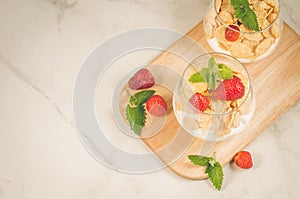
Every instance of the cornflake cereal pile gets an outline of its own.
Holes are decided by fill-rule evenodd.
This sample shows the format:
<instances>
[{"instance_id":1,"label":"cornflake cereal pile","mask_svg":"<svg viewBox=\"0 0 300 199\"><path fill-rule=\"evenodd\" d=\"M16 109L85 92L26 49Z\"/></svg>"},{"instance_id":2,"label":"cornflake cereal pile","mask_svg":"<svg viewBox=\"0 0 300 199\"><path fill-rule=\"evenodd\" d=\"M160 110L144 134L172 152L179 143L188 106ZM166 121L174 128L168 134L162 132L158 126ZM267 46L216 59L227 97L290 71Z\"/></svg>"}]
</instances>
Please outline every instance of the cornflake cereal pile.
<instances>
[{"instance_id":1,"label":"cornflake cereal pile","mask_svg":"<svg viewBox=\"0 0 300 199\"><path fill-rule=\"evenodd\" d=\"M243 23L241 19L236 18L236 12L231 4L230 0L216 0L215 5L206 16L204 23L204 30L208 40L216 39L219 46L224 50L229 51L231 55L237 58L250 59L257 58L263 55L277 42L278 42L281 35L282 30L279 19L277 17L279 11L277 2L270 0L248 0L251 9L255 12L260 31L249 30Z\"/></svg>"}]
</instances>

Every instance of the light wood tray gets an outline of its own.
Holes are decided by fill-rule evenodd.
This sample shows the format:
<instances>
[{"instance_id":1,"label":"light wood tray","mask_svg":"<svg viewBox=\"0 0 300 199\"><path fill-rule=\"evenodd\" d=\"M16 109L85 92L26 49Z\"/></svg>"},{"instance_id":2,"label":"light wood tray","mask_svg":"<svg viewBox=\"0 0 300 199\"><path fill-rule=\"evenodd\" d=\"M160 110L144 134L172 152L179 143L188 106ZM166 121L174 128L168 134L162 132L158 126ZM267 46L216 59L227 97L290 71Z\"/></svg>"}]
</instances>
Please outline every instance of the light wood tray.
<instances>
[{"instance_id":1,"label":"light wood tray","mask_svg":"<svg viewBox=\"0 0 300 199\"><path fill-rule=\"evenodd\" d=\"M180 176L190 179L202 179L207 177L202 168L194 165L188 160L187 155L194 154L211 155L215 150L217 154L217 160L224 166L230 162L235 154L244 148L256 138L292 106L300 99L300 38L289 26L285 24L283 34L280 42L276 50L267 58L259 62L245 65L250 75L255 96L256 96L256 109L250 124L243 133L225 140L217 142L209 142L194 138L189 134L180 128L180 126L175 117L173 111L169 111L166 120L165 125L160 132L153 136L148 138L142 138L142 141L175 173ZM173 51L183 51L192 56L199 56L201 52L186 43L186 38L190 38L196 41L208 52L213 52L207 42L203 31L202 22L201 22L187 33L185 38L179 40L173 45L169 49ZM170 67L181 74L188 63L172 53L165 51L150 63L153 64L158 64ZM187 145L187 151L182 151L183 146L179 145ZM171 102L173 96L169 95L167 101ZM180 157L171 163L176 154ZM176 144L171 142L177 139ZM178 143L178 139L183 141ZM168 147L168 151L163 149ZM160 92L164 92L160 88Z\"/></svg>"}]
</instances>

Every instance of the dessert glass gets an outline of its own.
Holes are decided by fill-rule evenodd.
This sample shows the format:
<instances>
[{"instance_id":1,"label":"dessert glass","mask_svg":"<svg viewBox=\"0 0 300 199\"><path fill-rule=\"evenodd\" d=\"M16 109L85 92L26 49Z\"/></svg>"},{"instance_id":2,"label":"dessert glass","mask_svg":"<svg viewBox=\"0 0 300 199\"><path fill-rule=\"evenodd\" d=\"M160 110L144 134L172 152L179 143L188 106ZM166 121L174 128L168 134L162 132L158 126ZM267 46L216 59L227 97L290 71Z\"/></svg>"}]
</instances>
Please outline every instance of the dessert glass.
<instances>
[{"instance_id":1,"label":"dessert glass","mask_svg":"<svg viewBox=\"0 0 300 199\"><path fill-rule=\"evenodd\" d=\"M229 55L221 53L208 53L200 56L193 60L186 68L181 79L174 90L173 99L173 106L175 115L179 123L187 132L196 137L204 140L213 141L219 141L240 133L251 120L255 106L255 102L252 90L249 76L247 71L241 62ZM242 98L233 101L215 100L206 82L202 83L191 83L189 80L192 74L200 71L208 65L208 60L212 57L215 59L216 63L223 63L233 71L233 75L239 77L245 88L244 94ZM200 111L194 108L190 102L191 97L195 92L203 93L210 99L210 106L203 112Z\"/></svg>"},{"instance_id":2,"label":"dessert glass","mask_svg":"<svg viewBox=\"0 0 300 199\"><path fill-rule=\"evenodd\" d=\"M242 20L235 17L236 12L232 6L229 0L213 0L207 12L203 22L204 31L208 42L214 51L229 54L236 58L243 63L249 63L261 60L271 54L279 43L283 28L283 22L281 18L281 0L248 0L250 7L256 14L259 27L259 31L254 31L249 29L243 24ZM239 35L238 39L235 41L229 41L225 36L225 32L228 30ZM231 27L233 26L239 27L238 29Z\"/></svg>"}]
</instances>

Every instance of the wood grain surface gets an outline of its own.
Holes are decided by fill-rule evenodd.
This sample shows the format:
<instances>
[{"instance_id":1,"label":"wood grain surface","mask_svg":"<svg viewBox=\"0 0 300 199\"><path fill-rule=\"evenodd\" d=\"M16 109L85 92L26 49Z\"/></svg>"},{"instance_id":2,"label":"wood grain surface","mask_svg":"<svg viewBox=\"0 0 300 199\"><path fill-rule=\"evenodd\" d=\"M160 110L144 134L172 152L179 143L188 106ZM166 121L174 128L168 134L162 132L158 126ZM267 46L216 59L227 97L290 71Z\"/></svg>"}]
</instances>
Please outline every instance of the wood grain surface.
<instances>
[{"instance_id":1,"label":"wood grain surface","mask_svg":"<svg viewBox=\"0 0 300 199\"><path fill-rule=\"evenodd\" d=\"M187 155L192 154L210 155L215 151L217 154L217 160L224 166L229 163L235 154L244 148L261 134L266 129L300 99L300 38L289 26L285 24L283 34L277 49L269 56L263 60L255 63L245 64L245 66L249 72L256 101L256 108L252 120L245 130L240 134L227 139L223 141L214 142L210 142L195 138L183 130L181 128L175 117L172 106L169 106L168 114L166 118L165 124L159 132L152 136L140 139L175 173L185 178L192 179L202 179L207 178L203 168L195 166L188 160ZM167 50L152 61L150 65L161 65L161 67L169 67L181 75L189 62L206 51L212 52L205 38L202 26L202 21ZM170 93L166 98L170 104L172 100L172 96ZM158 92L163 93L163 88L156 88Z\"/></svg>"}]
</instances>

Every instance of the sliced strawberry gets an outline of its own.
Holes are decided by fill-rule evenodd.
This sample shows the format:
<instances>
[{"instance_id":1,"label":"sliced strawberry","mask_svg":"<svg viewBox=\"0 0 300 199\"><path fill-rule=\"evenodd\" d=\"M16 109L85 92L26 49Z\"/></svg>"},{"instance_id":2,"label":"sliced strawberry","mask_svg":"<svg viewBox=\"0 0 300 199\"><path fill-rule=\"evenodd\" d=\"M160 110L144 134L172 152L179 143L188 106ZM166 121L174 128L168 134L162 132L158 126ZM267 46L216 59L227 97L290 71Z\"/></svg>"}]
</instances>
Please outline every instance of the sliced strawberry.
<instances>
[{"instance_id":1,"label":"sliced strawberry","mask_svg":"<svg viewBox=\"0 0 300 199\"><path fill-rule=\"evenodd\" d=\"M234 42L238 40L240 35L240 31L239 33L240 30L238 26L234 25L229 25L229 29L228 26L225 31L225 38L227 41Z\"/></svg>"},{"instance_id":2,"label":"sliced strawberry","mask_svg":"<svg viewBox=\"0 0 300 199\"><path fill-rule=\"evenodd\" d=\"M209 106L210 101L209 101L208 97L205 96L200 93L196 93L194 94L193 94L191 98L190 97L189 101L192 105L194 107L198 110L202 111L203 113Z\"/></svg>"},{"instance_id":3,"label":"sliced strawberry","mask_svg":"<svg viewBox=\"0 0 300 199\"><path fill-rule=\"evenodd\" d=\"M232 79L230 79L224 80L215 90L213 93L213 98L219 100L224 100L231 101L239 99L243 97L245 93L245 87L239 78L235 76L234 75Z\"/></svg>"},{"instance_id":4,"label":"sliced strawberry","mask_svg":"<svg viewBox=\"0 0 300 199\"><path fill-rule=\"evenodd\" d=\"M237 166L244 169L248 169L252 167L253 165L253 163L251 155L248 151L241 151L239 152L234 156L233 160Z\"/></svg>"},{"instance_id":5,"label":"sliced strawberry","mask_svg":"<svg viewBox=\"0 0 300 199\"><path fill-rule=\"evenodd\" d=\"M135 73L133 77L129 79L128 84L129 88L136 90L148 88L152 87L155 83L154 77L153 76L150 72L150 71L144 68L145 69L141 69Z\"/></svg>"},{"instance_id":6,"label":"sliced strawberry","mask_svg":"<svg viewBox=\"0 0 300 199\"><path fill-rule=\"evenodd\" d=\"M160 117L166 114L167 108L167 104L164 98L159 95L154 95L150 97L146 103L146 108L148 112L154 116L159 117Z\"/></svg>"}]
</instances>

